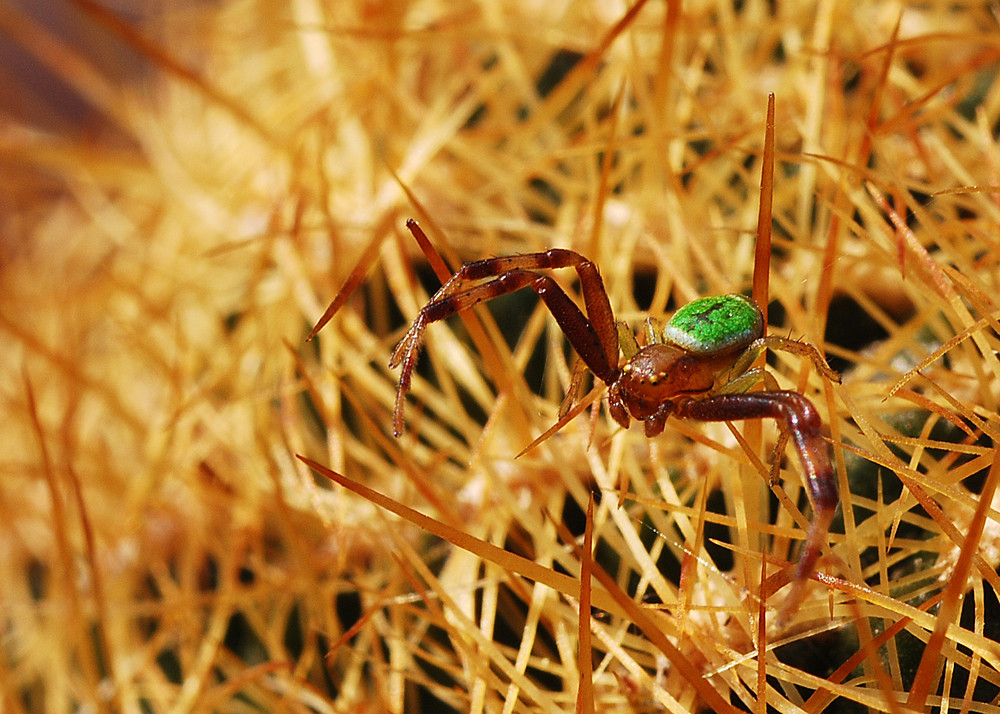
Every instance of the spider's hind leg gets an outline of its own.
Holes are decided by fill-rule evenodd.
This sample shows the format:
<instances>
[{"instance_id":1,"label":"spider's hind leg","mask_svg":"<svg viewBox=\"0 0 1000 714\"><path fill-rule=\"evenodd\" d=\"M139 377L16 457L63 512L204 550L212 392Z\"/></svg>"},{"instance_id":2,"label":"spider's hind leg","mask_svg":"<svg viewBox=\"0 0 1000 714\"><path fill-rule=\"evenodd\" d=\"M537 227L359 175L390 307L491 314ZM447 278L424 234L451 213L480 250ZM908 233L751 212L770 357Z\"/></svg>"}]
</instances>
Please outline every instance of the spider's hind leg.
<instances>
[{"instance_id":1,"label":"spider's hind leg","mask_svg":"<svg viewBox=\"0 0 1000 714\"><path fill-rule=\"evenodd\" d=\"M768 349L785 352L808 358L814 365L820 374L836 383L841 383L840 375L829 366L822 355L813 345L795 340L778 336L770 335L759 338L750 348L759 345L759 350Z\"/></svg>"}]
</instances>

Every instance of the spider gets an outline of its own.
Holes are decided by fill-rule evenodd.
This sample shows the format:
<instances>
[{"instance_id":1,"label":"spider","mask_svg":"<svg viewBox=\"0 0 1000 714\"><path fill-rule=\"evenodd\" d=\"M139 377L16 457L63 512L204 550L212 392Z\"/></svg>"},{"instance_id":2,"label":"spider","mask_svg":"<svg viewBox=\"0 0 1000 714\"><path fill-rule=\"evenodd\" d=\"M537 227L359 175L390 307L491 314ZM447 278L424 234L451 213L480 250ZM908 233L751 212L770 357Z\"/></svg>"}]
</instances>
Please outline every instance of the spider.
<instances>
[{"instance_id":1,"label":"spider","mask_svg":"<svg viewBox=\"0 0 1000 714\"><path fill-rule=\"evenodd\" d=\"M794 444L804 469L806 489L815 510L793 577L793 587L782 608L779 621L797 607L805 582L814 568L839 502L838 487L821 430L822 422L812 403L799 392L779 389L773 377L752 364L767 347L808 357L824 376L839 383L840 379L813 346L785 338L766 335L762 313L754 302L737 294L701 298L680 307L663 327L647 319L645 346L640 347L634 333L623 323L617 323L597 265L577 252L563 249L491 258L467 264L451 276L419 313L392 354L389 367L401 366L393 422L395 436L403 432L403 409L425 328L431 323L442 320L488 300L529 286L539 295L587 368L606 385L609 414L621 426L627 429L632 418L643 422L647 438L661 433L669 416L709 422L772 418L779 421ZM579 276L586 315L551 277L542 271L573 267ZM412 218L406 226L419 239L424 234ZM766 391L748 391L763 381Z\"/></svg>"}]
</instances>

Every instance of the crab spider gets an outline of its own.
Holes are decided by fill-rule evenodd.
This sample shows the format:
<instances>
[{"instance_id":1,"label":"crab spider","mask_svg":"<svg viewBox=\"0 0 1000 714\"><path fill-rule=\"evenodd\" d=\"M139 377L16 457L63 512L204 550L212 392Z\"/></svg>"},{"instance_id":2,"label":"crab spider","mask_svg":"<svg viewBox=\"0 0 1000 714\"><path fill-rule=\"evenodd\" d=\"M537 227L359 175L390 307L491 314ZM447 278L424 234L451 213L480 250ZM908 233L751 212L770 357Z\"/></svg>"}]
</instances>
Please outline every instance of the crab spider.
<instances>
[{"instance_id":1,"label":"crab spider","mask_svg":"<svg viewBox=\"0 0 1000 714\"><path fill-rule=\"evenodd\" d=\"M595 264L577 252L564 249L485 259L468 264L456 272L421 310L390 358L390 368L402 365L392 423L396 437L403 432L403 409L426 326L499 296L529 287L539 295L587 368L608 387L607 399L610 415L621 427L628 427L632 418L643 422L647 438L661 434L669 417L711 422L772 418L783 424L801 460L814 515L794 573L793 587L778 617L782 621L801 601L805 581L814 569L839 502L838 487L821 429L823 423L812 403L797 391L774 389L747 391L760 382L777 387L772 377L752 364L766 348L786 351L809 358L826 378L841 381L812 346L785 338L766 336L762 313L755 303L739 294L700 298L679 308L660 331L647 321L647 345L640 347L630 329L617 325L602 278ZM586 316L550 276L542 271L573 267L579 276ZM422 231L412 218L406 225L418 237Z\"/></svg>"}]
</instances>

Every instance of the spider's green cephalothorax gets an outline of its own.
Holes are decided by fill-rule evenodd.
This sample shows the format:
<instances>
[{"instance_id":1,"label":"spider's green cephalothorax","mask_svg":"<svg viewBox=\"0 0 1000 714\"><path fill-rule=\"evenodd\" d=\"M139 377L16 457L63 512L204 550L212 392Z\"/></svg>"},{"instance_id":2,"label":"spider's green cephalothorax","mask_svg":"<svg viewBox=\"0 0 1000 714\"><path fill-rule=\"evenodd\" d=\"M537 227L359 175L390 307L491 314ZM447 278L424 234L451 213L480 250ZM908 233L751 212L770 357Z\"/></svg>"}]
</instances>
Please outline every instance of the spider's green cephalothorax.
<instances>
[{"instance_id":1,"label":"spider's green cephalothorax","mask_svg":"<svg viewBox=\"0 0 1000 714\"><path fill-rule=\"evenodd\" d=\"M721 354L744 348L763 335L763 320L761 312L754 302L742 295L732 294L697 299L685 305L676 311L663 329L663 340L696 354L705 355Z\"/></svg>"}]
</instances>

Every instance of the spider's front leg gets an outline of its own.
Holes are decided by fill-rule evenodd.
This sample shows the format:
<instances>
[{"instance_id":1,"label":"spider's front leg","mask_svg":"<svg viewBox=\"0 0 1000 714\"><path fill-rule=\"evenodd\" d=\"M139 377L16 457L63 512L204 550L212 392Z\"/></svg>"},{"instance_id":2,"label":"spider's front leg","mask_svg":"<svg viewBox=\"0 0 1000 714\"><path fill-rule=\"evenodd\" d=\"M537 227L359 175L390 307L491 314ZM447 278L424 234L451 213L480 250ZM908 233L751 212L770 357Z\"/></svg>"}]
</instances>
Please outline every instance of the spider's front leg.
<instances>
[{"instance_id":1,"label":"spider's front leg","mask_svg":"<svg viewBox=\"0 0 1000 714\"><path fill-rule=\"evenodd\" d=\"M805 472L805 485L814 509L814 514L795 571L792 588L778 616L779 625L796 609L804 593L805 582L814 569L839 502L838 486L821 430L822 422L812 403L797 391L772 391L716 395L705 399L684 401L676 405L675 413L678 417L707 421L726 421L768 418L784 420Z\"/></svg>"},{"instance_id":2,"label":"spider's front leg","mask_svg":"<svg viewBox=\"0 0 1000 714\"><path fill-rule=\"evenodd\" d=\"M613 380L618 370L619 345L614 317L604 285L597 268L592 262L573 250L552 249L547 251L487 259L468 264L455 273L420 311L404 337L394 350L389 363L389 367L402 366L398 386L393 419L394 435L399 436L403 430L403 408L418 355L424 329L431 323L445 319L496 297L530 286L542 299L575 350L595 376L607 383ZM586 316L550 276L534 271L573 267L578 273L587 312ZM416 235L423 232L412 218L406 225Z\"/></svg>"}]
</instances>

